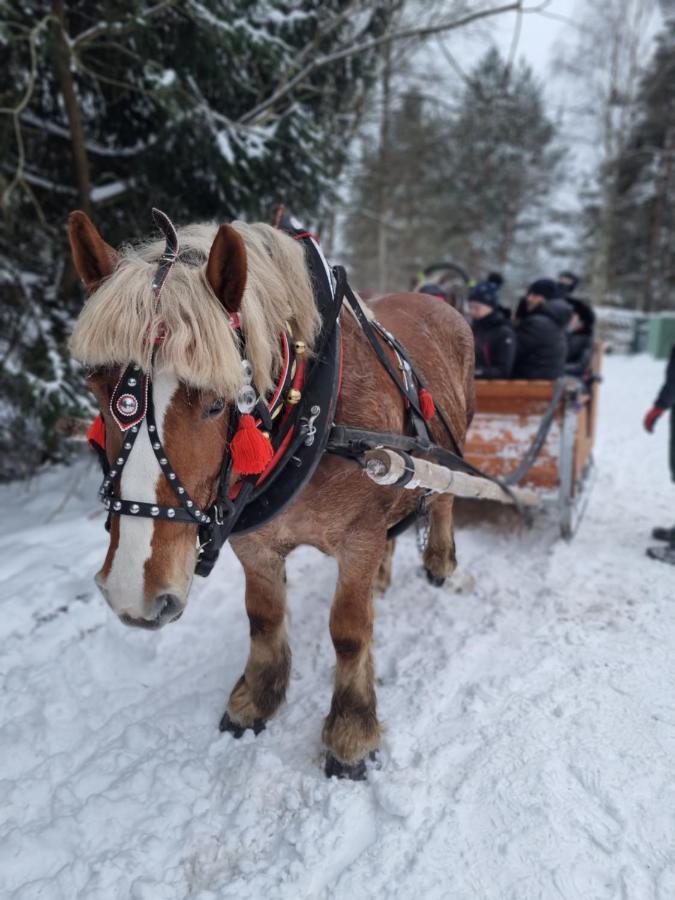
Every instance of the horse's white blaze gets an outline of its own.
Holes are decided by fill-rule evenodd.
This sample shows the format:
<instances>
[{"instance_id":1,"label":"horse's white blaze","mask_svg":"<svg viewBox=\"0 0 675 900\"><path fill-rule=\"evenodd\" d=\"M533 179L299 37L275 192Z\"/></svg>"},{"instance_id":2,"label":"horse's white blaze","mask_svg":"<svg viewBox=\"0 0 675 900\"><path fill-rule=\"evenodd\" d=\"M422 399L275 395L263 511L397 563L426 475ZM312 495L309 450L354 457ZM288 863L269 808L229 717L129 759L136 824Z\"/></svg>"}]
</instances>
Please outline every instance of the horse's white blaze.
<instances>
[{"instance_id":1,"label":"horse's white blaze","mask_svg":"<svg viewBox=\"0 0 675 900\"><path fill-rule=\"evenodd\" d=\"M108 577L103 587L109 604L119 614L126 614L134 618L144 618L144 588L145 564L152 554L152 541L155 524L152 519L122 515L120 519L119 540ZM121 498L155 504L161 470L152 447L145 421L141 426L135 442L121 475ZM160 439L164 444L164 420L171 401L178 387L178 378L167 372L157 374L153 379L153 397L155 417Z\"/></svg>"}]
</instances>

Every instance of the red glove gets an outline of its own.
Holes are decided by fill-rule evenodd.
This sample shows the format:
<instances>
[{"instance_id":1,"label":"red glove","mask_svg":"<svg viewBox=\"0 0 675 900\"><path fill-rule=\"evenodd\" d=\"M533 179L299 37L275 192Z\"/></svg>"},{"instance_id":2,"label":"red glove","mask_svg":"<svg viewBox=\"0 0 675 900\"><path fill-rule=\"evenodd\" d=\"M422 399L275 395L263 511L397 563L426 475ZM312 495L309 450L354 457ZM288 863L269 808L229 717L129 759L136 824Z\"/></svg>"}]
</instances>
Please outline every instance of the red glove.
<instances>
[{"instance_id":1,"label":"red glove","mask_svg":"<svg viewBox=\"0 0 675 900\"><path fill-rule=\"evenodd\" d=\"M649 433L653 433L656 422L665 411L664 409L654 406L649 410L645 416L643 423L645 430Z\"/></svg>"}]
</instances>

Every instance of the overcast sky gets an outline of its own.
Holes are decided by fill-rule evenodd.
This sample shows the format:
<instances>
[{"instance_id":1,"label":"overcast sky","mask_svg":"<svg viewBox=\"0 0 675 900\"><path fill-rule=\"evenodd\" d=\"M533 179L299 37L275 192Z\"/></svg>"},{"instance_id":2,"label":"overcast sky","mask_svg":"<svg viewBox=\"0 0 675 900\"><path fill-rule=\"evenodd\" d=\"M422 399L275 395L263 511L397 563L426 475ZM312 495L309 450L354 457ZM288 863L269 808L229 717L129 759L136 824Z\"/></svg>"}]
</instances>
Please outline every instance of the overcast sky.
<instances>
[{"instance_id":1,"label":"overcast sky","mask_svg":"<svg viewBox=\"0 0 675 900\"><path fill-rule=\"evenodd\" d=\"M525 58L541 78L549 74L549 67L559 54L559 46L562 41L569 41L573 28L562 19L573 20L577 0L552 0L544 13L533 13L522 16L522 25L518 42L517 56ZM493 36L503 53L508 53L513 39L517 18L515 13L506 13L495 20Z\"/></svg>"}]
</instances>

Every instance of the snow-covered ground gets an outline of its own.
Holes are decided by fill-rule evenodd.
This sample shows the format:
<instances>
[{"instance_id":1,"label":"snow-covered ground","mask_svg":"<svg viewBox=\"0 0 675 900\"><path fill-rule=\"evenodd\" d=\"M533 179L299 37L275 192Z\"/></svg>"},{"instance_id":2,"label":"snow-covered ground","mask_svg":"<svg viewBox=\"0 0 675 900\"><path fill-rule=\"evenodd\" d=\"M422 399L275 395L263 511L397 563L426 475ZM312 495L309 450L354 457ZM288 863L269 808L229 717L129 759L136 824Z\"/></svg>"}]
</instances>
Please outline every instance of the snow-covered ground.
<instances>
[{"instance_id":1,"label":"snow-covered ground","mask_svg":"<svg viewBox=\"0 0 675 900\"><path fill-rule=\"evenodd\" d=\"M20 900L151 900L244 898L393 898L479 900L673 900L675 889L675 570L644 557L650 526L675 521L675 492L666 469L667 422L650 438L641 429L641 415L656 394L664 366L643 357L607 359L597 452L598 476L582 528L569 546L557 539L554 519L544 519L533 532L515 528L512 519L480 523L474 515L457 531L460 569L453 588L433 589L421 576L413 537L399 541L392 589L378 601L375 650L380 714L386 726L380 767L363 783L326 781L321 769L320 727L330 701L333 655L326 626L335 573L333 562L306 548L290 557L289 588L294 669L287 703L264 733L237 741L216 731L230 689L242 670L248 645L241 570L228 548L212 577L197 584L182 620L158 633L130 631L115 620L91 582L107 541L94 499L98 476L93 464L47 472L31 482L2 488L0 628L0 897Z\"/></svg>"}]
</instances>

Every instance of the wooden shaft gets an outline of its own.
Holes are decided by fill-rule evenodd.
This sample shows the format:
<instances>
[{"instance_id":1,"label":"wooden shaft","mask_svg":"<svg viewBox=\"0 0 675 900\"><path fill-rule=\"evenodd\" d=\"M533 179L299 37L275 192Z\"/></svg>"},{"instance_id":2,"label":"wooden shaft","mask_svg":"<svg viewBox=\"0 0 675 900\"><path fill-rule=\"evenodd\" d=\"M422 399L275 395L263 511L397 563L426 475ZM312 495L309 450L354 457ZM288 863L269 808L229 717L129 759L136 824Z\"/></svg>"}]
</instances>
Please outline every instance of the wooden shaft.
<instances>
[{"instance_id":1,"label":"wooden shaft","mask_svg":"<svg viewBox=\"0 0 675 900\"><path fill-rule=\"evenodd\" d=\"M492 500L511 505L515 501L498 484L488 479L452 470L424 459L410 458L412 462L413 470L411 479L402 486L410 490L420 488L427 489L437 493L445 493L460 497ZM382 448L365 452L366 473L377 485L396 485L406 474L406 460L398 452ZM513 494L522 505L533 506L540 504L538 496L531 491L515 488L510 488Z\"/></svg>"}]
</instances>

